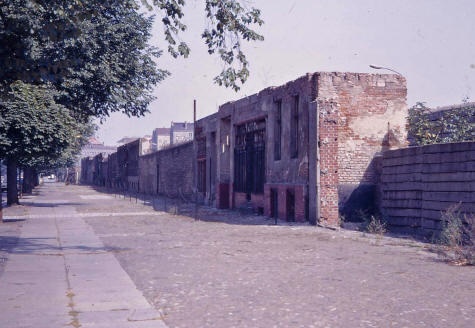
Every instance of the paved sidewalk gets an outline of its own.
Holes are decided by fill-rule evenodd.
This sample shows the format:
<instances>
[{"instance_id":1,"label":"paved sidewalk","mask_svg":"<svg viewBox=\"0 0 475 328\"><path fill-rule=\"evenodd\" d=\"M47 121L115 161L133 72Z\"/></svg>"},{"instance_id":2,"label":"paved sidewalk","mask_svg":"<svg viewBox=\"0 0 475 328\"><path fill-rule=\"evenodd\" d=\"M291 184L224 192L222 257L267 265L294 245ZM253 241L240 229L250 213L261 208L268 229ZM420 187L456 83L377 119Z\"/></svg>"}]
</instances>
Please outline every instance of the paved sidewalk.
<instances>
[{"instance_id":1,"label":"paved sidewalk","mask_svg":"<svg viewBox=\"0 0 475 328\"><path fill-rule=\"evenodd\" d=\"M66 198L59 184L46 184L39 189L39 195L29 200L28 212L22 225L20 235L15 246L7 245L4 236L0 235L0 248L7 250L8 258L3 274L0 271L0 326L20 328L24 327L47 328L63 327L120 328L155 328L166 327L161 319L161 315L147 301L124 270L120 266L113 253L128 250L115 248L110 249L106 248L91 228L75 210L76 203ZM5 216L18 218L22 217L15 208L5 209Z\"/></svg>"},{"instance_id":2,"label":"paved sidewalk","mask_svg":"<svg viewBox=\"0 0 475 328\"><path fill-rule=\"evenodd\" d=\"M160 327L185 328L354 327L405 327L418 328L473 327L475 315L475 268L453 266L442 262L423 244L407 239L371 236L357 232L329 230L302 224L274 226L273 221L260 216L242 215L236 212L212 209L161 199L137 199L120 196L87 186L66 186L57 184L40 187L38 197L23 200L25 205L7 209L7 217L21 217L27 220L0 224L0 259L6 259L0 267L0 328L37 327Z\"/></svg>"}]
</instances>

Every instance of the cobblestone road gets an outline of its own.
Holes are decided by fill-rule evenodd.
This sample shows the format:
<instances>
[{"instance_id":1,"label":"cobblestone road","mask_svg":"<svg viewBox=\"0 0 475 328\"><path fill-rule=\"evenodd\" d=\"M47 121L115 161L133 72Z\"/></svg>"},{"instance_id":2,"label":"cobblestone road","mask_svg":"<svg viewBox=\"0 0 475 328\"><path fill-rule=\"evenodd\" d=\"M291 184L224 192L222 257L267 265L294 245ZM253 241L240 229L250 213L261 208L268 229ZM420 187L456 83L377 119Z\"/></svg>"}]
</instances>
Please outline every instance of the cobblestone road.
<instances>
[{"instance_id":1,"label":"cobblestone road","mask_svg":"<svg viewBox=\"0 0 475 328\"><path fill-rule=\"evenodd\" d=\"M104 217L86 219L107 246L130 249L115 255L149 301L162 311L166 323L171 327L446 327L473 327L475 312L475 271L473 267L454 267L441 262L421 244L394 238L377 239L354 232L337 232L309 226L276 226L260 217L243 217L235 213L202 208L197 214L208 221L197 221L192 218L195 212L194 207L182 208L189 216L177 216L166 213L160 216ZM93 211L107 210L107 203L103 203ZM125 199L119 204L137 207Z\"/></svg>"},{"instance_id":2,"label":"cobblestone road","mask_svg":"<svg viewBox=\"0 0 475 328\"><path fill-rule=\"evenodd\" d=\"M179 208L185 215L154 212L151 206L136 205L134 199L119 199L105 193L99 193L87 187L64 186L65 199L76 204L76 211L90 224L107 248L122 249L114 253L122 266L145 296L163 315L166 324L170 327L362 327L473 327L475 312L475 268L452 266L441 262L420 243L394 238L376 238L349 231L339 232L305 225L287 226L276 226L260 217L240 216L236 213L203 208L197 209L198 216L206 221L192 219L196 209L192 206ZM175 205L168 200L167 208L175 212ZM155 201L155 207L163 207L165 203Z\"/></svg>"}]
</instances>

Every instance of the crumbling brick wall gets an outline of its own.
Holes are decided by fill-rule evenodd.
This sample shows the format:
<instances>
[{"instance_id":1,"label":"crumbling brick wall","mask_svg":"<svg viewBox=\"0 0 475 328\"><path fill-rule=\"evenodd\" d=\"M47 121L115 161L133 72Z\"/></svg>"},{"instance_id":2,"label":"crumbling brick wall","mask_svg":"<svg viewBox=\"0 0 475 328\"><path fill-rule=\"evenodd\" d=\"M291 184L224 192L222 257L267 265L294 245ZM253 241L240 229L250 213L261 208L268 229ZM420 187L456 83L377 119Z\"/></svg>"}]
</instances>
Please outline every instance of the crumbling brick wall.
<instances>
[{"instance_id":1,"label":"crumbling brick wall","mask_svg":"<svg viewBox=\"0 0 475 328\"><path fill-rule=\"evenodd\" d=\"M318 140L320 160L320 183L319 190L320 212L320 222L326 224L333 224L337 222L339 213L338 203L339 169L338 118L339 114L337 104L330 102L318 101L319 127L319 140Z\"/></svg>"},{"instance_id":2,"label":"crumbling brick wall","mask_svg":"<svg viewBox=\"0 0 475 328\"><path fill-rule=\"evenodd\" d=\"M379 175L377 162L383 150L399 147L407 144L407 133L405 128L407 113L406 97L407 93L405 77L393 74L332 73L318 73L318 100L325 103L331 102L338 115L332 118L338 122L337 146L338 160L338 202L340 212L348 218L355 218L358 209L365 209L374 210L376 201L378 179ZM330 122L325 122L323 128L321 123L321 136L327 134L325 128L332 128ZM326 168L322 161L322 170L331 171L331 167ZM319 153L324 153L322 148ZM325 140L321 138L320 143Z\"/></svg>"}]
</instances>

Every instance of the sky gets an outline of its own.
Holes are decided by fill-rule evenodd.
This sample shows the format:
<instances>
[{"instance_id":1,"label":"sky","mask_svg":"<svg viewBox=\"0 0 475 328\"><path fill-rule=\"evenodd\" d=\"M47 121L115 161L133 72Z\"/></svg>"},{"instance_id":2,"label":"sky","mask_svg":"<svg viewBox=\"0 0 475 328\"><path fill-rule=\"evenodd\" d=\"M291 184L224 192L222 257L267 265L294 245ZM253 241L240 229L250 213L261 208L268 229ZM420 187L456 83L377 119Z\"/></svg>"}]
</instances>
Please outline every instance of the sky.
<instances>
[{"instance_id":1,"label":"sky","mask_svg":"<svg viewBox=\"0 0 475 328\"><path fill-rule=\"evenodd\" d=\"M410 107L420 100L433 107L461 103L465 97L475 101L475 12L475 1L469 0L268 0L241 1L261 9L265 24L257 30L265 37L264 41L244 44L244 49L250 65L250 77L239 93L213 84L213 77L221 72L222 65L217 57L208 55L206 46L201 38L201 34L206 25L204 10L204 0L186 0L185 19L188 29L181 37L191 48L190 58L174 59L165 52L157 61L158 66L171 72L171 76L158 85L154 91L155 100L149 106L150 113L140 118L130 118L120 113L112 114L99 128L96 138L108 145L113 145L124 136L138 136L150 135L155 127L169 127L171 121L193 121L193 99L197 99L197 119L201 118L216 112L220 104L250 95L270 86L278 86L311 72L328 71L374 73L391 73L387 71L370 69L369 64L387 67L396 70L406 77L408 92L407 103ZM151 44L162 49L166 49L160 17L157 13Z\"/></svg>"}]
</instances>

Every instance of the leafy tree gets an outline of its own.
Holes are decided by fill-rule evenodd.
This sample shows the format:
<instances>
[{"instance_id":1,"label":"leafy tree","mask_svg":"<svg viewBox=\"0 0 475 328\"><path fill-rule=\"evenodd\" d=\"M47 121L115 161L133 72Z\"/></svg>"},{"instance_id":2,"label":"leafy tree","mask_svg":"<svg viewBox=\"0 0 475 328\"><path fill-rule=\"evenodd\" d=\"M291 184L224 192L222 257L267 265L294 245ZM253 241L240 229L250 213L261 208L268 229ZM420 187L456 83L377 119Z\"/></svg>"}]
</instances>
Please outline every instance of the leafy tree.
<instances>
[{"instance_id":1,"label":"leafy tree","mask_svg":"<svg viewBox=\"0 0 475 328\"><path fill-rule=\"evenodd\" d=\"M154 86L170 75L166 70L158 68L155 62L162 52L148 44L154 19L139 12L140 3L157 10L161 14L168 51L174 57L189 55L190 49L184 42L176 43L180 33L188 27L182 22L185 0L0 0L0 98L2 115L0 123L0 154L13 167L18 164L30 167L34 166L68 164L78 151L74 134L81 135L79 123L86 123L92 117L103 120L113 112L121 112L129 116L140 116L146 114L148 104L153 100L152 91ZM258 41L264 38L251 28L263 24L259 9L245 7L244 0L205 0L205 13L209 23L202 35L210 54L218 54L224 64L223 71L213 80L218 84L238 90L249 76L247 59L241 48L241 41Z\"/></svg>"},{"instance_id":2,"label":"leafy tree","mask_svg":"<svg viewBox=\"0 0 475 328\"><path fill-rule=\"evenodd\" d=\"M214 78L215 83L233 88L236 92L240 89L240 85L246 82L249 75L248 62L241 46L241 41L262 41L264 37L251 28L256 25L261 26L264 22L261 18L261 11L255 7L248 8L244 5L245 1L235 0L205 0L205 12L208 22L208 27L203 31L202 36L208 48L209 54L217 53L224 64L223 68L220 74ZM191 51L185 42L176 43L179 32L185 31L188 27L183 23L185 0L142 0L143 4L152 10L152 4L162 12L162 20L165 30L165 39L168 43L168 52L175 57L182 56L187 57Z\"/></svg>"},{"instance_id":3,"label":"leafy tree","mask_svg":"<svg viewBox=\"0 0 475 328\"><path fill-rule=\"evenodd\" d=\"M435 112L429 108L423 102L419 102L409 109L409 114L407 118L407 127L409 138L412 144L417 146L438 143L447 143L454 142L471 141L475 140L475 106L465 103L459 108L452 109L439 112Z\"/></svg>"},{"instance_id":4,"label":"leafy tree","mask_svg":"<svg viewBox=\"0 0 475 328\"><path fill-rule=\"evenodd\" d=\"M8 100L0 102L0 149L1 159L8 162L8 203L17 203L16 176L17 165L24 167L37 166L42 159L48 159L59 158L64 150L68 148L74 142L76 130L76 122L70 114L69 110L54 101L54 90L45 85L37 86L18 81L12 84Z\"/></svg>"},{"instance_id":5,"label":"leafy tree","mask_svg":"<svg viewBox=\"0 0 475 328\"><path fill-rule=\"evenodd\" d=\"M153 87L167 76L168 72L158 69L153 59L161 55L157 49L148 45L153 19L137 12L134 0L74 0L70 1L54 0L4 0L0 12L0 42L3 46L0 51L0 62L3 68L0 74L0 80L5 90L15 79L35 84L50 82L58 91L57 102L70 109L74 116L85 121L90 116L104 118L112 112L120 111L128 115L137 116L143 115L147 110L147 106L153 98L151 94Z\"/></svg>"},{"instance_id":6,"label":"leafy tree","mask_svg":"<svg viewBox=\"0 0 475 328\"><path fill-rule=\"evenodd\" d=\"M0 64L3 68L0 74L0 83L5 91L13 81L19 80L35 84L50 81L60 93L58 102L72 110L73 114L84 119L90 116L105 118L112 112L120 111L130 116L140 116L146 113L148 105L153 98L151 93L154 86L168 76L169 72L158 68L154 60L162 54L157 48L148 45L153 19L139 13L139 0L0 0ZM247 59L241 48L241 41L256 41L264 38L249 27L263 24L259 10L254 8L246 9L241 0L205 0L206 6L205 11L209 24L202 35L210 54L217 53L224 63L223 70L215 79L216 83L238 90L240 85L246 81L249 75ZM183 42L177 43L177 37L188 27L182 22L185 0L141 0L143 4L156 9L162 16L165 40L168 44L168 51L173 56L188 56L191 49Z\"/></svg>"}]
</instances>

